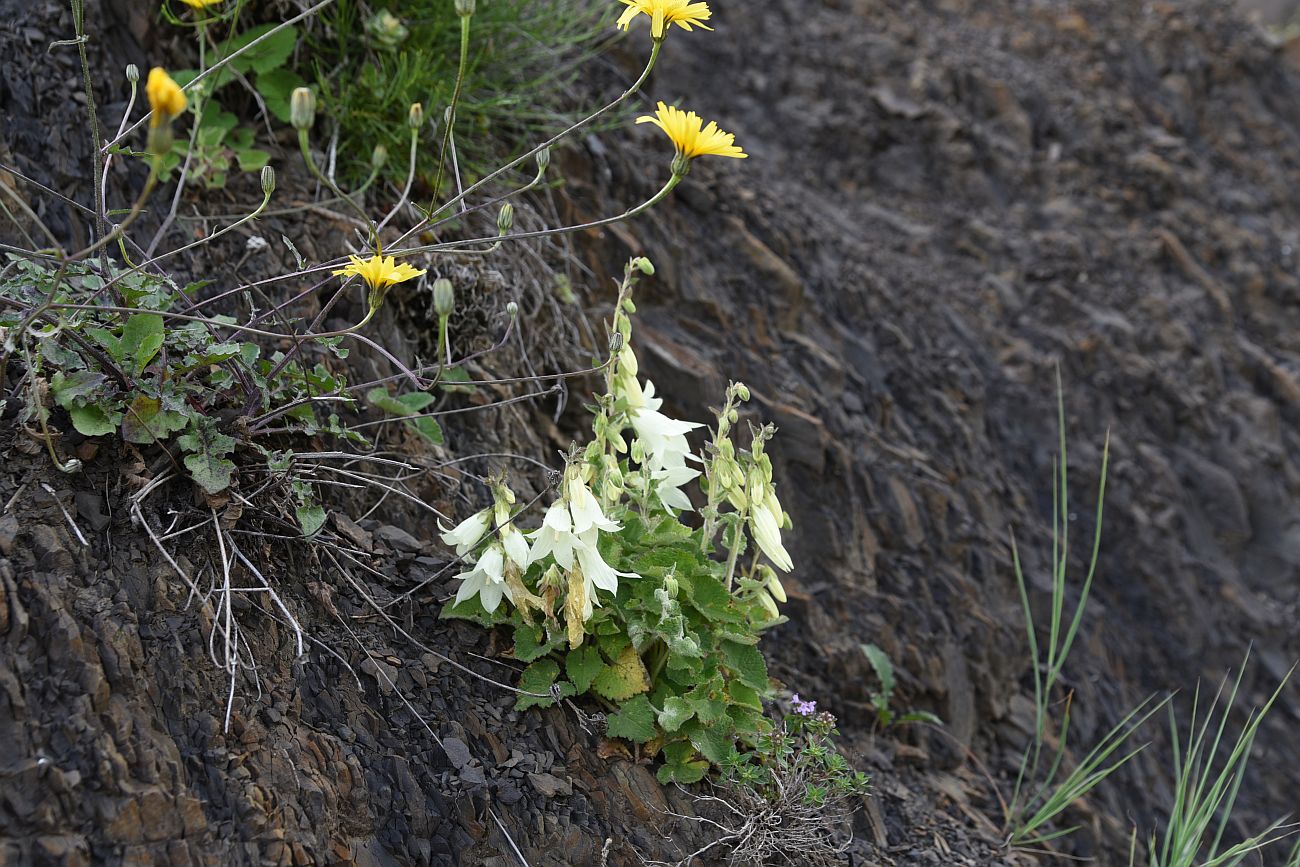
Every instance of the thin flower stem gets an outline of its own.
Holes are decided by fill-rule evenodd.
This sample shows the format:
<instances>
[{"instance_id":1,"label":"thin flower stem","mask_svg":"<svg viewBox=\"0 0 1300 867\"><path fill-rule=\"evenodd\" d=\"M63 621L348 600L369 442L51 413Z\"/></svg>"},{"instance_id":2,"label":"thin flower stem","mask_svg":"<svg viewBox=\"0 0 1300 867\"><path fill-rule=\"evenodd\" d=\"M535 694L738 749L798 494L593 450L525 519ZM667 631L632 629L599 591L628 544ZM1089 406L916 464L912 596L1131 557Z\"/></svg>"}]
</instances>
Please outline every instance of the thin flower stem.
<instances>
[{"instance_id":1,"label":"thin flower stem","mask_svg":"<svg viewBox=\"0 0 1300 867\"><path fill-rule=\"evenodd\" d=\"M434 196L438 195L443 178L445 164L467 68L471 15L460 15L460 43L458 69L452 97L445 118L443 137L438 159L436 180L433 186ZM463 200L463 193L455 198L453 202ZM443 208L450 207L450 203Z\"/></svg>"},{"instance_id":2,"label":"thin flower stem","mask_svg":"<svg viewBox=\"0 0 1300 867\"><path fill-rule=\"evenodd\" d=\"M476 191L517 167L524 162L557 143L566 137L587 126L614 109L638 92L648 78L659 56L662 40L656 39L653 43L651 55L643 71L633 84L618 97L594 113L572 125L503 166L490 173L435 210L431 206L429 217L414 226L403 235L399 242L415 234L427 226L432 220L433 215L449 209Z\"/></svg>"}]
</instances>

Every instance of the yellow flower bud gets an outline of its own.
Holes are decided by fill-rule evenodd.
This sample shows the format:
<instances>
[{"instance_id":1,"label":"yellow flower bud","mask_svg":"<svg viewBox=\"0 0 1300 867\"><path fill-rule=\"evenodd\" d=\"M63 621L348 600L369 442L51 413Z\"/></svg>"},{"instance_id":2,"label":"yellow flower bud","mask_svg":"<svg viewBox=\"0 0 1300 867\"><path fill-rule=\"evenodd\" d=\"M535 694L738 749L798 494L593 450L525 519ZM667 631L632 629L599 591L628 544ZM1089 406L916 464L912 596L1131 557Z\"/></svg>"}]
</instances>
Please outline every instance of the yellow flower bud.
<instances>
[{"instance_id":1,"label":"yellow flower bud","mask_svg":"<svg viewBox=\"0 0 1300 867\"><path fill-rule=\"evenodd\" d=\"M316 95L307 87L298 87L291 93L290 110L291 125L298 130L309 130L314 123L316 107Z\"/></svg>"}]
</instances>

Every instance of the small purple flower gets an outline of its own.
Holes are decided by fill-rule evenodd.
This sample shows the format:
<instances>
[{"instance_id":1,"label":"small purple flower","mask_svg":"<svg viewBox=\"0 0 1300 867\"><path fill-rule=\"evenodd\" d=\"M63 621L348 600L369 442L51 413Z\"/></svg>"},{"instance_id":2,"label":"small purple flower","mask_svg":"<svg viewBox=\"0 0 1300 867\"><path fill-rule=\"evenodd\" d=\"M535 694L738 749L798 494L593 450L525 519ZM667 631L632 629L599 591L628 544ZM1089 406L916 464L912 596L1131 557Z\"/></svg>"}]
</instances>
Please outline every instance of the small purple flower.
<instances>
[{"instance_id":1,"label":"small purple flower","mask_svg":"<svg viewBox=\"0 0 1300 867\"><path fill-rule=\"evenodd\" d=\"M803 716L810 716L816 712L816 701L802 701L799 694L794 694L792 698L795 712Z\"/></svg>"}]
</instances>

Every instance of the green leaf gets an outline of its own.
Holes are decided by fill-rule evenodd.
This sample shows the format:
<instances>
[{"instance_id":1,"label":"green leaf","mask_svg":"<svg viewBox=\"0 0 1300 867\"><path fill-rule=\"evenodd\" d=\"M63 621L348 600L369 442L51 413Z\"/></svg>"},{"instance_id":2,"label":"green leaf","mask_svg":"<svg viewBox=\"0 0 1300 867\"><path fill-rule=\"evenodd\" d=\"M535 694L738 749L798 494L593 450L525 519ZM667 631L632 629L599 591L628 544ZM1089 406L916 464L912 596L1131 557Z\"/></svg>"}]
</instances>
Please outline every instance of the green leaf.
<instances>
[{"instance_id":1,"label":"green leaf","mask_svg":"<svg viewBox=\"0 0 1300 867\"><path fill-rule=\"evenodd\" d=\"M862 644L860 646L870 663L881 683L881 693L886 704L892 696L895 685L893 666L887 654L874 644Z\"/></svg>"},{"instance_id":2,"label":"green leaf","mask_svg":"<svg viewBox=\"0 0 1300 867\"><path fill-rule=\"evenodd\" d=\"M735 743L729 725L705 726L697 720L690 720L683 727L683 732L698 751L714 764L720 764Z\"/></svg>"},{"instance_id":3,"label":"green leaf","mask_svg":"<svg viewBox=\"0 0 1300 867\"><path fill-rule=\"evenodd\" d=\"M158 313L139 313L131 316L124 325L119 345L119 362L131 361L133 372L139 376L161 349L164 339L164 318Z\"/></svg>"},{"instance_id":4,"label":"green leaf","mask_svg":"<svg viewBox=\"0 0 1300 867\"><path fill-rule=\"evenodd\" d=\"M501 617L499 613L503 610L499 607L496 612L490 613L483 608L479 597L475 595L458 604L449 603L444 606L440 614L440 619L458 619L470 621L489 629L501 621Z\"/></svg>"},{"instance_id":5,"label":"green leaf","mask_svg":"<svg viewBox=\"0 0 1300 867\"><path fill-rule=\"evenodd\" d=\"M758 691L738 681L732 681L728 686L728 694L731 701L740 705L761 711L762 707L761 697Z\"/></svg>"},{"instance_id":6,"label":"green leaf","mask_svg":"<svg viewBox=\"0 0 1300 867\"><path fill-rule=\"evenodd\" d=\"M692 704L685 699L678 696L670 696L664 703L664 708L658 714L659 725L667 732L671 733L675 732L696 713Z\"/></svg>"},{"instance_id":7,"label":"green leaf","mask_svg":"<svg viewBox=\"0 0 1300 867\"><path fill-rule=\"evenodd\" d=\"M559 665L553 659L542 659L527 667L521 675L518 689L526 692L541 693L549 693L559 674ZM548 697L544 698L527 695L519 695L515 706L516 710L522 710L534 706L549 707L555 704L555 699ZM574 695L573 685L566 681L560 683L558 691L561 697Z\"/></svg>"},{"instance_id":8,"label":"green leaf","mask_svg":"<svg viewBox=\"0 0 1300 867\"><path fill-rule=\"evenodd\" d=\"M578 694L585 693L591 686L596 677L604 667L604 663L600 653L596 648L589 645L585 645L575 650L570 651L566 656L565 665L566 673L575 686Z\"/></svg>"},{"instance_id":9,"label":"green leaf","mask_svg":"<svg viewBox=\"0 0 1300 867\"><path fill-rule=\"evenodd\" d=\"M634 696L648 691L650 687L648 672L634 647L629 644L622 652L614 663L604 667L594 680L593 687L597 693L613 701L624 701Z\"/></svg>"},{"instance_id":10,"label":"green leaf","mask_svg":"<svg viewBox=\"0 0 1300 867\"><path fill-rule=\"evenodd\" d=\"M236 150L236 156L240 171L251 172L259 171L268 164L270 156L268 151L252 148Z\"/></svg>"},{"instance_id":11,"label":"green leaf","mask_svg":"<svg viewBox=\"0 0 1300 867\"><path fill-rule=\"evenodd\" d=\"M75 429L84 436L90 437L107 435L115 432L118 422L97 404L71 407L68 411ZM120 415L115 414L119 420Z\"/></svg>"},{"instance_id":12,"label":"green leaf","mask_svg":"<svg viewBox=\"0 0 1300 867\"><path fill-rule=\"evenodd\" d=\"M229 487L235 464L225 456L234 450L236 442L233 438L219 432L211 421L204 420L195 424L189 432L178 438L177 444L188 453L183 460L195 482L209 494L217 494Z\"/></svg>"},{"instance_id":13,"label":"green leaf","mask_svg":"<svg viewBox=\"0 0 1300 867\"><path fill-rule=\"evenodd\" d=\"M656 735L655 722L655 712L648 698L642 694L622 704L619 711L609 716L607 722L607 734L611 737L617 737L638 743L646 743Z\"/></svg>"},{"instance_id":14,"label":"green leaf","mask_svg":"<svg viewBox=\"0 0 1300 867\"><path fill-rule=\"evenodd\" d=\"M288 26L261 42L255 47L236 57L229 65L237 71L243 73L254 72L262 75L283 66L292 53L298 38L298 30L293 26ZM221 58L228 57L274 29L280 25L269 23L250 28L237 36L225 41L219 46L218 53Z\"/></svg>"},{"instance_id":15,"label":"green leaf","mask_svg":"<svg viewBox=\"0 0 1300 867\"><path fill-rule=\"evenodd\" d=\"M421 418L408 420L407 425L432 444L441 446L445 441L444 434L438 422L432 417Z\"/></svg>"},{"instance_id":16,"label":"green leaf","mask_svg":"<svg viewBox=\"0 0 1300 867\"><path fill-rule=\"evenodd\" d=\"M139 444L150 444L164 440L172 434L185 428L190 421L179 412L162 410L160 401L156 398L141 394L137 394L123 414L122 425L123 438L128 442Z\"/></svg>"},{"instance_id":17,"label":"green leaf","mask_svg":"<svg viewBox=\"0 0 1300 867\"><path fill-rule=\"evenodd\" d=\"M943 725L942 719L933 713L926 711L911 711L898 716L895 722L900 724L904 723L923 722L939 725Z\"/></svg>"},{"instance_id":18,"label":"green leaf","mask_svg":"<svg viewBox=\"0 0 1300 867\"><path fill-rule=\"evenodd\" d=\"M303 505L295 509L296 516L305 538L311 538L319 531L324 524L326 519L325 509L319 505Z\"/></svg>"},{"instance_id":19,"label":"green leaf","mask_svg":"<svg viewBox=\"0 0 1300 867\"><path fill-rule=\"evenodd\" d=\"M257 76L255 88L262 97L269 112L284 124L290 123L290 103L293 90L305 84L304 80L291 70L282 68L270 70Z\"/></svg>"},{"instance_id":20,"label":"green leaf","mask_svg":"<svg viewBox=\"0 0 1300 867\"><path fill-rule=\"evenodd\" d=\"M440 378L441 382L441 388L446 391L473 394L478 386L470 384L463 385L458 383L470 383L471 377L462 367L454 367L444 370Z\"/></svg>"},{"instance_id":21,"label":"green leaf","mask_svg":"<svg viewBox=\"0 0 1300 867\"><path fill-rule=\"evenodd\" d=\"M661 766L656 775L661 785L676 782L684 785L698 782L707 772L709 765L707 760L697 759L697 749L688 741L677 741L665 745L663 749L665 764Z\"/></svg>"},{"instance_id":22,"label":"green leaf","mask_svg":"<svg viewBox=\"0 0 1300 867\"><path fill-rule=\"evenodd\" d=\"M514 654L517 659L524 662L532 662L545 656L564 644L567 639L563 636L549 640L542 625L524 624L516 626L514 634L515 643Z\"/></svg>"},{"instance_id":23,"label":"green leaf","mask_svg":"<svg viewBox=\"0 0 1300 867\"><path fill-rule=\"evenodd\" d=\"M107 377L103 374L87 370L82 370L65 375L63 371L56 372L50 382L50 391L56 402L60 407L67 409L94 396L107 381Z\"/></svg>"},{"instance_id":24,"label":"green leaf","mask_svg":"<svg viewBox=\"0 0 1300 867\"><path fill-rule=\"evenodd\" d=\"M724 656L725 664L735 673L742 683L751 687L761 693L767 692L768 686L768 674L766 664L762 654L756 647L732 641L723 641L720 648Z\"/></svg>"}]
</instances>

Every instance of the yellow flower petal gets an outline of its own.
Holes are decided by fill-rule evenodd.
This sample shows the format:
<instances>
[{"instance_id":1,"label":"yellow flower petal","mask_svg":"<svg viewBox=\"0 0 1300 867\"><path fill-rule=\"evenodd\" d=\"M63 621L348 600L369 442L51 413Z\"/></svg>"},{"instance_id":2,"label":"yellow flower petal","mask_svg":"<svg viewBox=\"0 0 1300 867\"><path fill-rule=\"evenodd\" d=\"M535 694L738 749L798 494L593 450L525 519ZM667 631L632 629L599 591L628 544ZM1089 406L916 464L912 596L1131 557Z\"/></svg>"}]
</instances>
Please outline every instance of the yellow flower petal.
<instances>
[{"instance_id":1,"label":"yellow flower petal","mask_svg":"<svg viewBox=\"0 0 1300 867\"><path fill-rule=\"evenodd\" d=\"M224 0L180 0L186 5L194 9L199 10L221 3Z\"/></svg>"},{"instance_id":2,"label":"yellow flower petal","mask_svg":"<svg viewBox=\"0 0 1300 867\"><path fill-rule=\"evenodd\" d=\"M187 102L185 94L172 78L161 67L153 67L150 72L146 84L146 95L152 111L151 126L157 127L169 121L185 109Z\"/></svg>"},{"instance_id":3,"label":"yellow flower petal","mask_svg":"<svg viewBox=\"0 0 1300 867\"><path fill-rule=\"evenodd\" d=\"M380 255L364 260L356 256L349 255L350 264L331 273L338 276L359 276L373 289L380 289L424 275L426 271L417 269L406 263L398 263L394 257Z\"/></svg>"},{"instance_id":4,"label":"yellow flower petal","mask_svg":"<svg viewBox=\"0 0 1300 867\"><path fill-rule=\"evenodd\" d=\"M659 127L670 138L679 154L689 160L700 156L713 155L735 158L747 158L747 154L739 147L734 144L734 134L722 132L714 121L704 126L701 118L694 112L684 112L674 106L668 106L660 101L655 116L642 116L637 118L637 123L651 123Z\"/></svg>"},{"instance_id":5,"label":"yellow flower petal","mask_svg":"<svg viewBox=\"0 0 1300 867\"><path fill-rule=\"evenodd\" d=\"M711 30L704 22L712 17L708 3L691 0L619 0L628 7L618 19L617 26L626 31L635 16L643 14L651 19L653 39L663 39L669 26L674 24L689 32L694 27Z\"/></svg>"}]
</instances>

